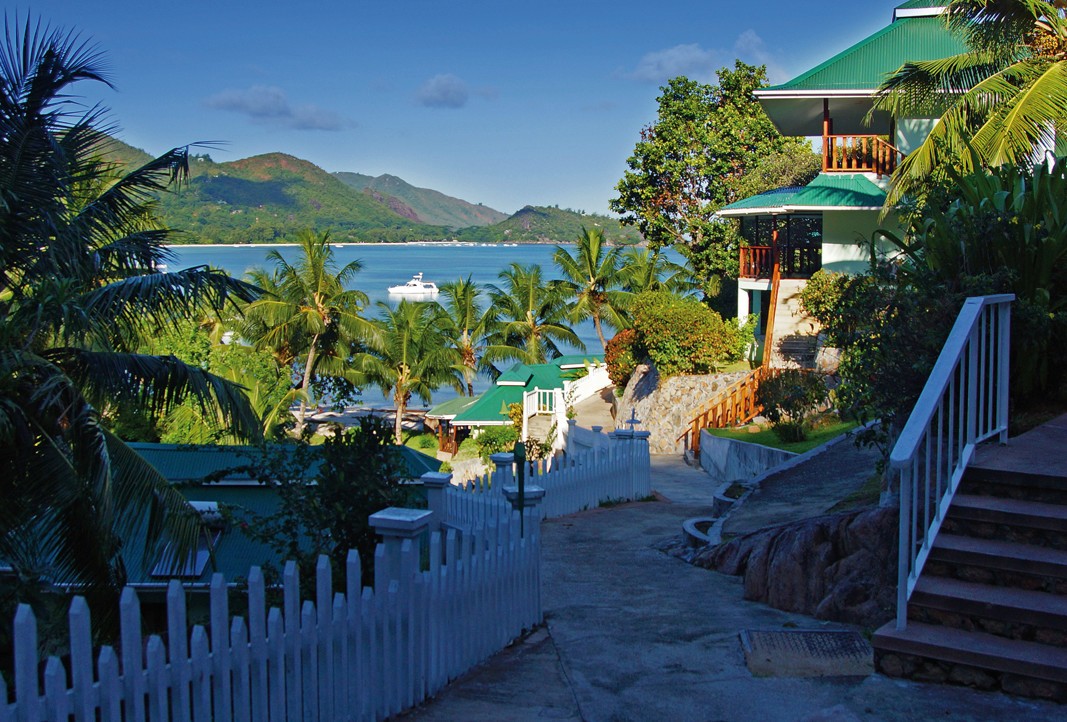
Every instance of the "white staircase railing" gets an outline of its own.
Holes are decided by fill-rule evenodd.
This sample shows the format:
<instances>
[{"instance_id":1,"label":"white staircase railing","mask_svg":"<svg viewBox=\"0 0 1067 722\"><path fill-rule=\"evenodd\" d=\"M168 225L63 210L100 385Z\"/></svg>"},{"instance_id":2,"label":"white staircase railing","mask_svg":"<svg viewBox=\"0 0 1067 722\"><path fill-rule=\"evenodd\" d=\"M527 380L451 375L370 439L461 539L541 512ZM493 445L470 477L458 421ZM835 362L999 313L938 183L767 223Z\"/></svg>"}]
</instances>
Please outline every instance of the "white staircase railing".
<instances>
[{"instance_id":1,"label":"white staircase railing","mask_svg":"<svg viewBox=\"0 0 1067 722\"><path fill-rule=\"evenodd\" d=\"M890 466L900 474L900 503L897 616L896 627L902 631L907 625L907 605L943 520L977 444L998 434L1002 443L1007 442L1010 333L1010 307L1015 295L1003 294L967 299L949 335L924 388L890 455Z\"/></svg>"}]
</instances>

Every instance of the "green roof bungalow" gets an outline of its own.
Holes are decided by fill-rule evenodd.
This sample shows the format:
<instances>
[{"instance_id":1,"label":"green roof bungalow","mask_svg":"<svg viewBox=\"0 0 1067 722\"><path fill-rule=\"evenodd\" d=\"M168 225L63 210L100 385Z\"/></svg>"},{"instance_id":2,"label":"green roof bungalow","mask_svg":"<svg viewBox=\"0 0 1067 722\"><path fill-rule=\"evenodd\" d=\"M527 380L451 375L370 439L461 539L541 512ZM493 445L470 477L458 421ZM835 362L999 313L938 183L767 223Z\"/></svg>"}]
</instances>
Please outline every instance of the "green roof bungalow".
<instances>
[{"instance_id":1,"label":"green roof bungalow","mask_svg":"<svg viewBox=\"0 0 1067 722\"><path fill-rule=\"evenodd\" d=\"M739 317L761 313L775 335L779 333L773 322L777 293L773 287L777 260L778 278L791 280L795 289L820 268L847 273L864 271L869 265L869 248L866 241L877 228L895 224L878 222L889 177L901 159L926 138L935 121L927 118L898 118L876 111L867 122L878 86L907 61L937 59L965 51L964 41L946 27L942 14L947 4L944 0L911 0L896 7L891 24L786 83L757 90L755 94L768 116L784 135L821 138L822 172L806 187L781 188L729 204L720 210L718 216L740 219L742 235L750 245L740 250Z\"/></svg>"},{"instance_id":2,"label":"green roof bungalow","mask_svg":"<svg viewBox=\"0 0 1067 722\"><path fill-rule=\"evenodd\" d=\"M454 454L463 439L486 427L511 425L509 409L512 404L521 404L523 408L522 440L534 437L545 441L552 424L556 427L554 449L565 448L568 409L611 385L606 366L600 357L565 355L545 364L517 364L499 376L493 387L478 396L453 399L431 408L425 416L427 424L436 424L440 451Z\"/></svg>"}]
</instances>

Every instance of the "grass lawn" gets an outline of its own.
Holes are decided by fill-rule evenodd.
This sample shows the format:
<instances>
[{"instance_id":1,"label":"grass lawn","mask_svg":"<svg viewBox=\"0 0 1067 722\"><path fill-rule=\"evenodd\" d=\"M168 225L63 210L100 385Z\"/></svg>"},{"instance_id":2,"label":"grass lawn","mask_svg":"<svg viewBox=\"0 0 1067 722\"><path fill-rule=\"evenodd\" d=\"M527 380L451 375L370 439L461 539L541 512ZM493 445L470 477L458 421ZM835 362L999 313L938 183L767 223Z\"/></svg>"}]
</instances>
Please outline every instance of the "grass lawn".
<instances>
[{"instance_id":1,"label":"grass lawn","mask_svg":"<svg viewBox=\"0 0 1067 722\"><path fill-rule=\"evenodd\" d=\"M775 432L769 428L756 433L750 433L747 427L724 429L708 429L709 433L718 437L762 445L796 453L802 453L812 449L856 427L857 423L849 421L835 421L808 433L808 437L805 441L788 443L781 441Z\"/></svg>"}]
</instances>

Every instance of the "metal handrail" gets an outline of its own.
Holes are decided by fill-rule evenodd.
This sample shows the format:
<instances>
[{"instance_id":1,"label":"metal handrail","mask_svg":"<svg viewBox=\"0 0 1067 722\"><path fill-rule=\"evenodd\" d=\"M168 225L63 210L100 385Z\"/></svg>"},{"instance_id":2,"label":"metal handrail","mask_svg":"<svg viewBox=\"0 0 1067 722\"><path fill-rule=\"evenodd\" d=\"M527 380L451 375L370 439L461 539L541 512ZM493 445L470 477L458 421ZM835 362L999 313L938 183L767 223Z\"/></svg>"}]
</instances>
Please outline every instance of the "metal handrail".
<instances>
[{"instance_id":1,"label":"metal handrail","mask_svg":"<svg viewBox=\"0 0 1067 722\"><path fill-rule=\"evenodd\" d=\"M1010 333L1010 304L1016 298L1012 293L968 298L957 318L916 404L890 454L890 466L900 474L900 506L897 611L896 625L898 630L906 629L908 603L953 498L977 444L999 434L1001 443L1007 442Z\"/></svg>"}]
</instances>

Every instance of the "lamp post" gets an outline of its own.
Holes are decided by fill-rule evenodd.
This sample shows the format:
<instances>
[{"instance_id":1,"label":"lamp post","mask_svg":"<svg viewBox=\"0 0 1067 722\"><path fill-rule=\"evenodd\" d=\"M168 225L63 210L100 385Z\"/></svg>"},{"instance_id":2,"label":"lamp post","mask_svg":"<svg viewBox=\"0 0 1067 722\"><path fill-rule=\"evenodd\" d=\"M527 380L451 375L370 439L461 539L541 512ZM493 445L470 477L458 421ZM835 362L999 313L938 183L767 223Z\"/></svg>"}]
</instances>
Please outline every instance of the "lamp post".
<instances>
[{"instance_id":1,"label":"lamp post","mask_svg":"<svg viewBox=\"0 0 1067 722\"><path fill-rule=\"evenodd\" d=\"M526 455L526 451L524 442L520 440L516 442L513 452L516 468L518 495L518 509L520 516L520 534L524 537L524 517L525 495Z\"/></svg>"}]
</instances>

